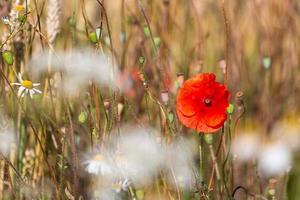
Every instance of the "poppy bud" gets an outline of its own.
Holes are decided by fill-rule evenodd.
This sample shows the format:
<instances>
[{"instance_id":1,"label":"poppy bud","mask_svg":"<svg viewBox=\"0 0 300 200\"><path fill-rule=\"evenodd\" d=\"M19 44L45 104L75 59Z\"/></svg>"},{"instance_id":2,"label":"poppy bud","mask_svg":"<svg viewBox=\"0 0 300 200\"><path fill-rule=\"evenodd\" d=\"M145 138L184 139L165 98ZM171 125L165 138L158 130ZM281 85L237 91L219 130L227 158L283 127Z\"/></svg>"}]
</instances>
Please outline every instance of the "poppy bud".
<instances>
[{"instance_id":1,"label":"poppy bud","mask_svg":"<svg viewBox=\"0 0 300 200\"><path fill-rule=\"evenodd\" d=\"M104 102L104 106L106 110L110 109L111 104L109 100L105 100Z\"/></svg>"},{"instance_id":2,"label":"poppy bud","mask_svg":"<svg viewBox=\"0 0 300 200\"><path fill-rule=\"evenodd\" d=\"M124 108L124 104L122 103L118 103L117 106L118 117L118 121L122 120L121 119L121 116Z\"/></svg>"},{"instance_id":3,"label":"poppy bud","mask_svg":"<svg viewBox=\"0 0 300 200\"><path fill-rule=\"evenodd\" d=\"M101 31L101 27L97 27L99 28L96 28L95 32L96 34L97 40L101 39L100 38Z\"/></svg>"},{"instance_id":4,"label":"poppy bud","mask_svg":"<svg viewBox=\"0 0 300 200\"><path fill-rule=\"evenodd\" d=\"M179 89L183 84L184 82L184 74L182 73L178 73L177 76L177 81Z\"/></svg>"},{"instance_id":5,"label":"poppy bud","mask_svg":"<svg viewBox=\"0 0 300 200\"><path fill-rule=\"evenodd\" d=\"M169 101L169 94L167 90L163 90L165 91L161 91L161 99L164 104L167 105Z\"/></svg>"},{"instance_id":6,"label":"poppy bud","mask_svg":"<svg viewBox=\"0 0 300 200\"><path fill-rule=\"evenodd\" d=\"M142 56L140 56L139 58L139 62L142 66L145 62L145 58Z\"/></svg>"},{"instance_id":7,"label":"poppy bud","mask_svg":"<svg viewBox=\"0 0 300 200\"><path fill-rule=\"evenodd\" d=\"M96 32L92 32L89 34L89 38L92 43L97 43L98 41Z\"/></svg>"},{"instance_id":8,"label":"poppy bud","mask_svg":"<svg viewBox=\"0 0 300 200\"><path fill-rule=\"evenodd\" d=\"M226 61L223 59L219 61L219 66L223 73L225 74L226 72Z\"/></svg>"},{"instance_id":9,"label":"poppy bud","mask_svg":"<svg viewBox=\"0 0 300 200\"><path fill-rule=\"evenodd\" d=\"M7 51L3 52L2 56L4 61L7 65L12 65L14 60L13 57L13 53L10 51Z\"/></svg>"},{"instance_id":10,"label":"poppy bud","mask_svg":"<svg viewBox=\"0 0 300 200\"><path fill-rule=\"evenodd\" d=\"M154 42L156 47L159 47L161 43L161 41L160 37L154 37Z\"/></svg>"},{"instance_id":11,"label":"poppy bud","mask_svg":"<svg viewBox=\"0 0 300 200\"><path fill-rule=\"evenodd\" d=\"M227 108L227 112L228 114L232 114L234 111L234 105L233 104L229 104L229 106Z\"/></svg>"},{"instance_id":12,"label":"poppy bud","mask_svg":"<svg viewBox=\"0 0 300 200\"><path fill-rule=\"evenodd\" d=\"M241 91L240 91L236 93L235 98L236 104L239 106L243 105L243 103L244 93Z\"/></svg>"},{"instance_id":13,"label":"poppy bud","mask_svg":"<svg viewBox=\"0 0 300 200\"><path fill-rule=\"evenodd\" d=\"M150 37L150 30L148 26L144 26L144 29L143 30L146 37Z\"/></svg>"},{"instance_id":14,"label":"poppy bud","mask_svg":"<svg viewBox=\"0 0 300 200\"><path fill-rule=\"evenodd\" d=\"M265 69L269 69L271 66L271 58L269 57L264 57L262 61L263 66Z\"/></svg>"},{"instance_id":15,"label":"poppy bud","mask_svg":"<svg viewBox=\"0 0 300 200\"><path fill-rule=\"evenodd\" d=\"M237 106L238 114L241 116L244 112L244 103L243 98L244 100L244 95L242 91L240 91L236 93L235 98L235 102Z\"/></svg>"},{"instance_id":16,"label":"poppy bud","mask_svg":"<svg viewBox=\"0 0 300 200\"><path fill-rule=\"evenodd\" d=\"M213 141L213 136L210 134L205 134L204 137L205 142L209 145L212 145Z\"/></svg>"}]
</instances>

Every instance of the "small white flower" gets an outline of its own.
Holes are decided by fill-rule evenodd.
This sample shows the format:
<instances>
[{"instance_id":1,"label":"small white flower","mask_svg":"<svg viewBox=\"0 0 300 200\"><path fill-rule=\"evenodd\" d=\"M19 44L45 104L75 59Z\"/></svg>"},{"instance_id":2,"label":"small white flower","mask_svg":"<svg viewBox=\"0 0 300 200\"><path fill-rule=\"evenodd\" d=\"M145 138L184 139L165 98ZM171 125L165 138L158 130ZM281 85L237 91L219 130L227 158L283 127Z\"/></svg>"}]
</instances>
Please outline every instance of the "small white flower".
<instances>
[{"instance_id":1,"label":"small white flower","mask_svg":"<svg viewBox=\"0 0 300 200\"><path fill-rule=\"evenodd\" d=\"M12 85L16 85L19 86L18 95L18 96L22 98L23 96L24 98L25 94L29 94L31 98L32 98L35 93L37 93L41 94L42 92L39 90L33 87L36 87L40 85L40 83L33 83L32 81L28 80L23 80L21 75L19 72L18 77L19 83L12 83Z\"/></svg>"},{"instance_id":2,"label":"small white flower","mask_svg":"<svg viewBox=\"0 0 300 200\"><path fill-rule=\"evenodd\" d=\"M2 22L7 25L9 25L11 23L9 17L7 16L3 16L5 17L1 17Z\"/></svg>"},{"instance_id":3,"label":"small white flower","mask_svg":"<svg viewBox=\"0 0 300 200\"><path fill-rule=\"evenodd\" d=\"M127 191L131 183L127 178L123 179L122 179L117 182L118 183L113 184L113 188L116 193L120 193L122 191Z\"/></svg>"},{"instance_id":4,"label":"small white flower","mask_svg":"<svg viewBox=\"0 0 300 200\"><path fill-rule=\"evenodd\" d=\"M105 157L101 154L97 154L90 160L88 160L83 163L85 166L86 164L86 169L88 173L98 175L104 175L111 174L112 172L112 170L110 166Z\"/></svg>"}]
</instances>

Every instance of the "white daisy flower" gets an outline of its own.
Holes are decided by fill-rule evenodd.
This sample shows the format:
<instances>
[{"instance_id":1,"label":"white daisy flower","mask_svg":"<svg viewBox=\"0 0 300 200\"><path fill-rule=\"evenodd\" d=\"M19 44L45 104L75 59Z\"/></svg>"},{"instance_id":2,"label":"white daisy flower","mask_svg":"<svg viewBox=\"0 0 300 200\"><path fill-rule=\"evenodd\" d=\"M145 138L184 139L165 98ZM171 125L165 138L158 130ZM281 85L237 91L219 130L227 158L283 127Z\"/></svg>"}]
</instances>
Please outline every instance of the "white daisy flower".
<instances>
[{"instance_id":1,"label":"white daisy flower","mask_svg":"<svg viewBox=\"0 0 300 200\"><path fill-rule=\"evenodd\" d=\"M99 175L104 175L111 174L112 172L112 170L110 166L105 157L101 154L97 154L90 160L88 160L83 163L86 167L87 172L92 174Z\"/></svg>"},{"instance_id":2,"label":"white daisy flower","mask_svg":"<svg viewBox=\"0 0 300 200\"><path fill-rule=\"evenodd\" d=\"M36 87L40 85L40 83L33 83L32 81L28 80L23 80L21 75L19 72L18 77L19 83L12 83L12 85L16 85L19 86L18 95L18 96L22 98L26 95L24 94L29 94L31 98L32 98L35 93L37 93L41 94L42 92L39 90L34 87Z\"/></svg>"},{"instance_id":3,"label":"white daisy flower","mask_svg":"<svg viewBox=\"0 0 300 200\"><path fill-rule=\"evenodd\" d=\"M117 182L114 184L113 185L113 189L116 193L120 193L122 191L127 191L131 183L127 178L123 179L122 179Z\"/></svg>"},{"instance_id":4,"label":"white daisy flower","mask_svg":"<svg viewBox=\"0 0 300 200\"><path fill-rule=\"evenodd\" d=\"M5 17L1 17L2 22L7 25L9 25L11 23L9 17L7 16L3 16Z\"/></svg>"}]
</instances>

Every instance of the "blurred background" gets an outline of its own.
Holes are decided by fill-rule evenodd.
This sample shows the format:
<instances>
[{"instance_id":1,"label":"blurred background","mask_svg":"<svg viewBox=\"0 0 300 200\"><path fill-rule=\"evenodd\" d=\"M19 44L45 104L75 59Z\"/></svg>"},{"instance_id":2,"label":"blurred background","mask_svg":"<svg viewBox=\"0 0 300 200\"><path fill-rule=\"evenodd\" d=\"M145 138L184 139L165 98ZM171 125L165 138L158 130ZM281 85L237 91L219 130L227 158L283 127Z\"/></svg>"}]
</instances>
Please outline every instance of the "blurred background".
<instances>
[{"instance_id":1,"label":"blurred background","mask_svg":"<svg viewBox=\"0 0 300 200\"><path fill-rule=\"evenodd\" d=\"M113 1L103 0L0 0L1 73L0 88L1 132L0 199L234 199L300 199L300 103L300 2L296 0L255 0L251 1L203 0L117 0ZM210 136L202 136L182 126L176 117L176 94L183 81L203 72L215 72L218 81L225 84L231 93L230 102L235 108L228 113L228 119L222 130ZM43 93L32 97L19 98L17 88L10 83L18 82L17 73L23 74L25 80L32 80L41 84L39 88ZM123 173L114 176L109 173L122 154L133 169L134 173L122 165ZM172 164L165 166L169 157ZM141 144L150 148L145 150Z\"/></svg>"}]
</instances>

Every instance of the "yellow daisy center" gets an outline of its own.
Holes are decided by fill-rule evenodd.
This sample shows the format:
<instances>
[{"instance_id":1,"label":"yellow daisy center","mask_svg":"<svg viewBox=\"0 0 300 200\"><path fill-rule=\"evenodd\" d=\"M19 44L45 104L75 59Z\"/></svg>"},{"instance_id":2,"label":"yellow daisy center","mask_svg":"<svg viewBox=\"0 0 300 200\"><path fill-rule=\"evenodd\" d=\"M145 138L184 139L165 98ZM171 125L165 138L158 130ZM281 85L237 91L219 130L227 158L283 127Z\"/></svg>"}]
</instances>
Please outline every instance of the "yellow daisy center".
<instances>
[{"instance_id":1,"label":"yellow daisy center","mask_svg":"<svg viewBox=\"0 0 300 200\"><path fill-rule=\"evenodd\" d=\"M15 5L15 9L17 12L21 12L25 10L25 7L22 5Z\"/></svg>"},{"instance_id":2,"label":"yellow daisy center","mask_svg":"<svg viewBox=\"0 0 300 200\"><path fill-rule=\"evenodd\" d=\"M93 160L98 161L100 161L104 159L104 156L100 154L97 154L93 159Z\"/></svg>"},{"instance_id":3,"label":"yellow daisy center","mask_svg":"<svg viewBox=\"0 0 300 200\"><path fill-rule=\"evenodd\" d=\"M22 83L22 87L23 86L28 89L32 89L33 87L33 82L28 80L24 80Z\"/></svg>"}]
</instances>

